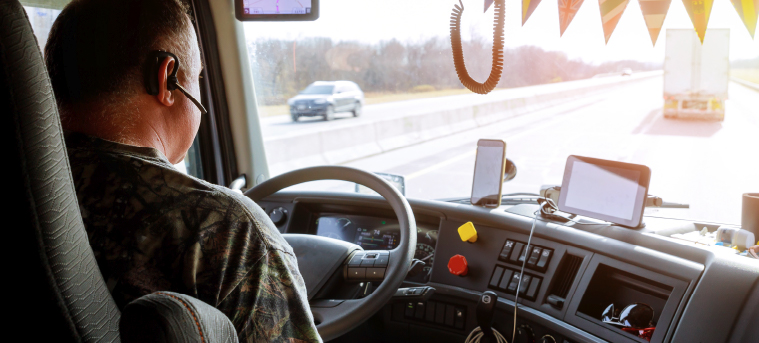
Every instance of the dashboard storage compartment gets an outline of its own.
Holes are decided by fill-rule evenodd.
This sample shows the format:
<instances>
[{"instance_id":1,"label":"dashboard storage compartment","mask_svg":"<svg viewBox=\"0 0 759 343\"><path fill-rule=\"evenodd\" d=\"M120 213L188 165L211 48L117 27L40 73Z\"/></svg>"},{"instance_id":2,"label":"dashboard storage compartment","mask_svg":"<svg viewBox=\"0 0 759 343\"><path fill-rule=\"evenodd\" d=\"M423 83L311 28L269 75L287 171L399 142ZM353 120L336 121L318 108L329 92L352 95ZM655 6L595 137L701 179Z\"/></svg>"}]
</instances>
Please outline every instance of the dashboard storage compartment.
<instances>
[{"instance_id":1,"label":"dashboard storage compartment","mask_svg":"<svg viewBox=\"0 0 759 343\"><path fill-rule=\"evenodd\" d=\"M688 282L664 275L603 256L597 254L591 261L585 273L568 309L566 321L610 341L619 342L649 342L635 334L637 330L629 330L635 333L624 332L619 326L603 322L602 315L609 305L613 305L618 312L629 305L642 304L648 305L653 311L653 323L656 328L650 337L652 342L663 342L680 302L687 287Z\"/></svg>"}]
</instances>

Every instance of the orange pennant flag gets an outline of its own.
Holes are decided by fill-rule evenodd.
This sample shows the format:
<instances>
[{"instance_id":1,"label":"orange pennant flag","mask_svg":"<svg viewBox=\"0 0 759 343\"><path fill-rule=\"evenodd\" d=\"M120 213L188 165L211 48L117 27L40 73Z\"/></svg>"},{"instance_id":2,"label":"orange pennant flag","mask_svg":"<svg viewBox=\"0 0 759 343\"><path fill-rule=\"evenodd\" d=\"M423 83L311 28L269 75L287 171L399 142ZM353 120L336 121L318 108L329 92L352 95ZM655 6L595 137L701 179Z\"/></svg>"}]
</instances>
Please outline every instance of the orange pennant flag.
<instances>
[{"instance_id":1,"label":"orange pennant flag","mask_svg":"<svg viewBox=\"0 0 759 343\"><path fill-rule=\"evenodd\" d=\"M759 15L759 0L731 0L736 10L744 23L750 34L753 39L756 30L757 22Z\"/></svg>"},{"instance_id":2,"label":"orange pennant flag","mask_svg":"<svg viewBox=\"0 0 759 343\"><path fill-rule=\"evenodd\" d=\"M639 0L640 7L643 14L645 23L648 29L653 44L655 45L662 26L671 3L671 0Z\"/></svg>"},{"instance_id":3,"label":"orange pennant flag","mask_svg":"<svg viewBox=\"0 0 759 343\"><path fill-rule=\"evenodd\" d=\"M560 35L563 36L563 34L574 17L582 4L585 0L558 0L559 9L560 29Z\"/></svg>"},{"instance_id":4,"label":"orange pennant flag","mask_svg":"<svg viewBox=\"0 0 759 343\"><path fill-rule=\"evenodd\" d=\"M683 3L691 19L698 36L702 44L704 39L706 29L713 3L713 0L683 0Z\"/></svg>"},{"instance_id":5,"label":"orange pennant flag","mask_svg":"<svg viewBox=\"0 0 759 343\"><path fill-rule=\"evenodd\" d=\"M540 2L542 0L522 0L522 25L524 25L533 12Z\"/></svg>"},{"instance_id":6,"label":"orange pennant flag","mask_svg":"<svg viewBox=\"0 0 759 343\"><path fill-rule=\"evenodd\" d=\"M607 44L614 30L626 7L630 0L599 0L600 9L603 25L604 36Z\"/></svg>"}]
</instances>

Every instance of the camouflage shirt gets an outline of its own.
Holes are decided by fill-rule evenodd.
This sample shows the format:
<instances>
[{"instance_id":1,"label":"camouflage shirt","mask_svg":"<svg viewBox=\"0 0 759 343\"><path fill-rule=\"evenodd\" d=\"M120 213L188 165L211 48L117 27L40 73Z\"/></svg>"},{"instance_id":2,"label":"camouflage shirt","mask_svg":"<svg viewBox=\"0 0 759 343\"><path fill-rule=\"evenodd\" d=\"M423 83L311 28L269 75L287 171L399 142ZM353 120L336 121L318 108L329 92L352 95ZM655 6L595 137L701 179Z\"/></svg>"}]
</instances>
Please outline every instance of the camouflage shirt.
<instances>
[{"instance_id":1,"label":"camouflage shirt","mask_svg":"<svg viewBox=\"0 0 759 343\"><path fill-rule=\"evenodd\" d=\"M266 214L251 200L224 187L216 186L177 171L158 150L115 143L77 133L66 133L66 143L80 208L89 239L100 269L119 309L142 295L162 290L188 294L216 307L228 316L237 329L242 342L320 341L308 304L305 285L292 249L277 230Z\"/></svg>"}]
</instances>

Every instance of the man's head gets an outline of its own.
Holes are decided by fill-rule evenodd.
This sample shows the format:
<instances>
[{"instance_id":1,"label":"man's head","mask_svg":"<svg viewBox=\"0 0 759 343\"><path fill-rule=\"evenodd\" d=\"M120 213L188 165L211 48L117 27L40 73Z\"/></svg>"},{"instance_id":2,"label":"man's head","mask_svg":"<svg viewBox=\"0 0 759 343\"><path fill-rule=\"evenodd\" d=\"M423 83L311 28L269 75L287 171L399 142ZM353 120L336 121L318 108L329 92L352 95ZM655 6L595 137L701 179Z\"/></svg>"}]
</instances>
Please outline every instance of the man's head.
<instances>
[{"instance_id":1,"label":"man's head","mask_svg":"<svg viewBox=\"0 0 759 343\"><path fill-rule=\"evenodd\" d=\"M177 62L169 56L159 60L156 75L147 75L158 80L158 95L149 95L145 87L144 74L148 56L155 50L167 51L176 55L180 65L177 75L179 84L196 97L199 93L199 76L202 69L199 49L187 6L182 0L73 0L59 15L51 30L45 50L45 59L65 129L84 133L129 144L154 147L162 151L173 164L181 161L191 145L200 123L200 112L191 101L180 94L179 90L167 91L168 77Z\"/></svg>"}]
</instances>

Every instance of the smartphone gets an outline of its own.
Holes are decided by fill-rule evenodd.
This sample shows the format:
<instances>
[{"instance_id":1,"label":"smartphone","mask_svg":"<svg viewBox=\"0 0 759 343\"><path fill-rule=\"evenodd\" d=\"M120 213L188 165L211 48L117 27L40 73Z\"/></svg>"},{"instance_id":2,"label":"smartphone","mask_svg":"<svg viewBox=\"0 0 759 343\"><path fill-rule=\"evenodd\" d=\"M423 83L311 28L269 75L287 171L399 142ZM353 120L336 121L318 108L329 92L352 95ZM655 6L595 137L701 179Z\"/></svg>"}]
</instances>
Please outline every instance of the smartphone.
<instances>
[{"instance_id":1,"label":"smartphone","mask_svg":"<svg viewBox=\"0 0 759 343\"><path fill-rule=\"evenodd\" d=\"M506 142L502 140L482 139L478 141L471 197L470 201L474 205L489 207L499 207L501 203L502 187L506 161Z\"/></svg>"}]
</instances>

